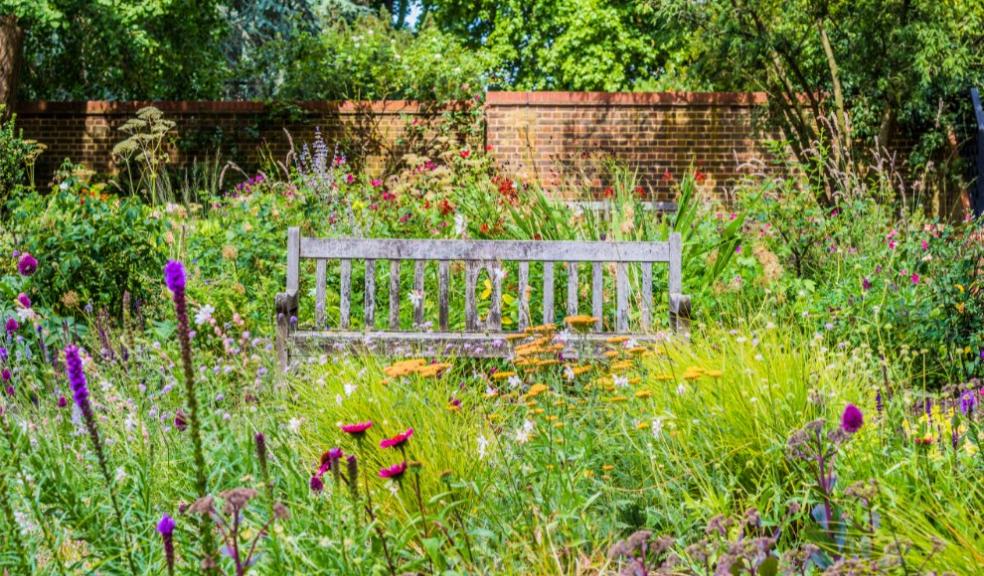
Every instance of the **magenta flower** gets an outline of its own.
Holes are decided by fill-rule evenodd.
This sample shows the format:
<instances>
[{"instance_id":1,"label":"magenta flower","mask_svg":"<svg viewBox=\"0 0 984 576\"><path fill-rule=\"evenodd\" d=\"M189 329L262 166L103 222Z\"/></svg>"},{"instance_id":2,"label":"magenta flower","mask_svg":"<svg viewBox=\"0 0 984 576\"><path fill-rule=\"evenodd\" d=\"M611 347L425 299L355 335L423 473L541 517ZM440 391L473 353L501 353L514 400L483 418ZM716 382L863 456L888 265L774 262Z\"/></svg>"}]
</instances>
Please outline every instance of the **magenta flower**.
<instances>
[{"instance_id":1,"label":"magenta flower","mask_svg":"<svg viewBox=\"0 0 984 576\"><path fill-rule=\"evenodd\" d=\"M847 433L852 434L858 431L862 426L864 421L863 414L858 407L848 402L843 412L841 418L841 428Z\"/></svg>"},{"instance_id":2,"label":"magenta flower","mask_svg":"<svg viewBox=\"0 0 984 576\"><path fill-rule=\"evenodd\" d=\"M180 261L171 260L167 262L164 268L164 277L165 283L168 288L176 297L178 293L183 293L185 289L186 281L185 269Z\"/></svg>"},{"instance_id":3,"label":"magenta flower","mask_svg":"<svg viewBox=\"0 0 984 576\"><path fill-rule=\"evenodd\" d=\"M314 475L310 477L309 486L312 492L319 493L324 489L324 482L318 475Z\"/></svg>"},{"instance_id":4,"label":"magenta flower","mask_svg":"<svg viewBox=\"0 0 984 576\"><path fill-rule=\"evenodd\" d=\"M377 178L373 178L370 182L371 186L375 188L375 187L379 187L382 186L382 180Z\"/></svg>"},{"instance_id":5,"label":"magenta flower","mask_svg":"<svg viewBox=\"0 0 984 576\"><path fill-rule=\"evenodd\" d=\"M7 383L11 381L12 377L11 371L5 367L3 370L0 370L0 379L3 383Z\"/></svg>"},{"instance_id":6,"label":"magenta flower","mask_svg":"<svg viewBox=\"0 0 984 576\"><path fill-rule=\"evenodd\" d=\"M21 327L17 321L14 317L9 317L5 324L5 329L9 336L10 335L17 331Z\"/></svg>"},{"instance_id":7,"label":"magenta flower","mask_svg":"<svg viewBox=\"0 0 984 576\"><path fill-rule=\"evenodd\" d=\"M38 265L38 261L29 253L25 252L21 256L18 262L18 271L23 276L30 276L36 272Z\"/></svg>"},{"instance_id":8,"label":"magenta flower","mask_svg":"<svg viewBox=\"0 0 984 576\"><path fill-rule=\"evenodd\" d=\"M919 284L920 280L920 276L916 273L912 273L910 277L910 279L913 285L915 285Z\"/></svg>"},{"instance_id":9,"label":"magenta flower","mask_svg":"<svg viewBox=\"0 0 984 576\"><path fill-rule=\"evenodd\" d=\"M327 471L332 470L333 466L337 467L338 462L343 456L343 452L341 448L335 447L323 453L320 460L320 464L317 473L318 476L322 475Z\"/></svg>"},{"instance_id":10,"label":"magenta flower","mask_svg":"<svg viewBox=\"0 0 984 576\"><path fill-rule=\"evenodd\" d=\"M387 448L394 447L398 448L403 446L407 442L414 432L413 428L409 428L404 432L396 435L390 438L383 439L380 443L380 448Z\"/></svg>"},{"instance_id":11,"label":"magenta flower","mask_svg":"<svg viewBox=\"0 0 984 576\"><path fill-rule=\"evenodd\" d=\"M353 436L360 437L365 434L368 429L372 427L373 423L369 421L364 422L344 425L340 425L340 429L344 432Z\"/></svg>"},{"instance_id":12,"label":"magenta flower","mask_svg":"<svg viewBox=\"0 0 984 576\"><path fill-rule=\"evenodd\" d=\"M32 304L31 300L27 294L22 292L17 296L16 300L22 307L27 308L31 308Z\"/></svg>"},{"instance_id":13,"label":"magenta flower","mask_svg":"<svg viewBox=\"0 0 984 576\"><path fill-rule=\"evenodd\" d=\"M862 279L862 287L863 291L871 290L872 284L869 278L866 277Z\"/></svg>"},{"instance_id":14,"label":"magenta flower","mask_svg":"<svg viewBox=\"0 0 984 576\"><path fill-rule=\"evenodd\" d=\"M407 468L407 464L405 461L379 470L379 477L388 479L399 480L403 475Z\"/></svg>"},{"instance_id":15,"label":"magenta flower","mask_svg":"<svg viewBox=\"0 0 984 576\"><path fill-rule=\"evenodd\" d=\"M173 533L176 526L175 520L165 513L156 526L157 531L161 535L165 551L165 557L168 569L168 574L174 574L174 563L175 559L174 548Z\"/></svg>"}]
</instances>

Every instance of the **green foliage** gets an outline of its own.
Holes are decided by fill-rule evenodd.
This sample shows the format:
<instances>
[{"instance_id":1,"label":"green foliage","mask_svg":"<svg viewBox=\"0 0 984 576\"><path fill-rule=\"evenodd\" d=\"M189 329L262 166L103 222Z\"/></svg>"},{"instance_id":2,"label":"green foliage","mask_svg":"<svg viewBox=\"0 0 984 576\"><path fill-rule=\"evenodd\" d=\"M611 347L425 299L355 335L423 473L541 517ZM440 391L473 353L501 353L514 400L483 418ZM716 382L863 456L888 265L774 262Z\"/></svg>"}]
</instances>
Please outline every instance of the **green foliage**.
<instances>
[{"instance_id":1,"label":"green foliage","mask_svg":"<svg viewBox=\"0 0 984 576\"><path fill-rule=\"evenodd\" d=\"M86 304L118 311L125 291L135 298L146 300L157 293L156 281L164 263L164 224L159 215L135 199L121 199L104 195L104 184L89 186L77 181L65 181L47 196L34 192L16 198L11 204L10 228L17 239L16 249L33 255L41 262L46 262L32 279L36 293L31 297L44 306L67 313L77 313Z\"/></svg>"},{"instance_id":2,"label":"green foliage","mask_svg":"<svg viewBox=\"0 0 984 576\"><path fill-rule=\"evenodd\" d=\"M390 22L375 16L365 16L353 22L340 21L333 23L316 33L304 33L294 39L271 42L264 46L264 58L259 60L259 65L279 69L283 78L264 95L290 99L410 99L440 101L470 98L482 85L487 60L482 52L466 49L452 36L441 32L434 26L424 24L417 32L395 29Z\"/></svg>"},{"instance_id":3,"label":"green foliage","mask_svg":"<svg viewBox=\"0 0 984 576\"><path fill-rule=\"evenodd\" d=\"M23 139L21 134L15 130L16 115L5 118L6 109L0 104L0 215L4 214L7 200L18 186L26 184L33 184L33 161L42 150L37 143Z\"/></svg>"}]
</instances>

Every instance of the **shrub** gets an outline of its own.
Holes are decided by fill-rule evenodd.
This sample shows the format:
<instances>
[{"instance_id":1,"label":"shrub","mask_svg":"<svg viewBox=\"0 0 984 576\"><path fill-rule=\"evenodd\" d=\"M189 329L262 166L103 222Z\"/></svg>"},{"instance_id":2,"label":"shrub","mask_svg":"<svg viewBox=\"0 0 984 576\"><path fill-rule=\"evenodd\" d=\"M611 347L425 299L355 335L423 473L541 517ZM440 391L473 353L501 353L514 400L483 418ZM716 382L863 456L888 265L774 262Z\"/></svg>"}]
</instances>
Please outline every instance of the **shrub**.
<instances>
[{"instance_id":1,"label":"shrub","mask_svg":"<svg viewBox=\"0 0 984 576\"><path fill-rule=\"evenodd\" d=\"M47 196L34 192L12 202L11 227L17 239L16 249L29 252L46 265L39 266L34 282L38 302L66 313L78 312L77 306L88 304L118 309L126 290L136 298L144 299L157 291L154 281L159 275L165 259L164 226L160 215L133 199L122 199L105 194L103 184L89 185L69 179Z\"/></svg>"}]
</instances>

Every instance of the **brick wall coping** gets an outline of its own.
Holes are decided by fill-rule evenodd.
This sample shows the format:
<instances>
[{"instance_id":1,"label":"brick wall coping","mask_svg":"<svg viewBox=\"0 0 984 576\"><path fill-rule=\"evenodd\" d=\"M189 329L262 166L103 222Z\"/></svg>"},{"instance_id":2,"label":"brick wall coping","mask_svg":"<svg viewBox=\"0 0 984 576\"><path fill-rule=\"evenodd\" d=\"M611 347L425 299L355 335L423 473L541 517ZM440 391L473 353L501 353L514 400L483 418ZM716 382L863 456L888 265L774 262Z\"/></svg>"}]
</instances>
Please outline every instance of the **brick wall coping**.
<instances>
[{"instance_id":1,"label":"brick wall coping","mask_svg":"<svg viewBox=\"0 0 984 576\"><path fill-rule=\"evenodd\" d=\"M46 114L93 115L129 115L146 106L154 106L166 113L193 114L261 114L277 109L263 102L245 101L32 101L18 103L15 107L15 112L20 115ZM331 112L343 114L354 114L364 112L371 112L377 114L413 114L437 111L439 107L432 104L401 100L386 101L314 101L294 102L290 104L311 112Z\"/></svg>"},{"instance_id":2,"label":"brick wall coping","mask_svg":"<svg viewBox=\"0 0 984 576\"><path fill-rule=\"evenodd\" d=\"M486 105L499 106L522 106L526 105L549 106L669 106L708 105L752 106L767 104L767 95L762 92L650 92L628 93L590 92L523 92L489 91L486 96Z\"/></svg>"}]
</instances>

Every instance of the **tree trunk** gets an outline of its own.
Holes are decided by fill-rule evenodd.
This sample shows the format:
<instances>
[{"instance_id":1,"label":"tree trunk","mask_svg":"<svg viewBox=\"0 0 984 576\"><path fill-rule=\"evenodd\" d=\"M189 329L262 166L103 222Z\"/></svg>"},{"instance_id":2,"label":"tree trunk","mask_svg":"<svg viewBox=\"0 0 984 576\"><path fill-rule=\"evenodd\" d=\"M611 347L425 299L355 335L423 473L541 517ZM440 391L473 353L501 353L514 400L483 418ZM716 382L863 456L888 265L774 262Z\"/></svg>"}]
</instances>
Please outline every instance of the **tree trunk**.
<instances>
[{"instance_id":1,"label":"tree trunk","mask_svg":"<svg viewBox=\"0 0 984 576\"><path fill-rule=\"evenodd\" d=\"M6 105L8 110L13 107L17 91L22 55L22 48L24 33L15 15L2 15L0 19L0 104Z\"/></svg>"}]
</instances>

